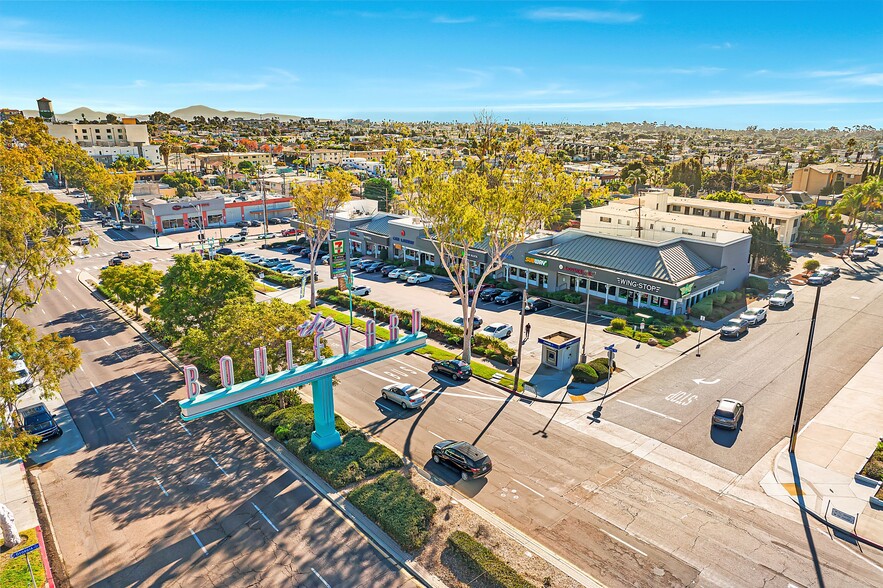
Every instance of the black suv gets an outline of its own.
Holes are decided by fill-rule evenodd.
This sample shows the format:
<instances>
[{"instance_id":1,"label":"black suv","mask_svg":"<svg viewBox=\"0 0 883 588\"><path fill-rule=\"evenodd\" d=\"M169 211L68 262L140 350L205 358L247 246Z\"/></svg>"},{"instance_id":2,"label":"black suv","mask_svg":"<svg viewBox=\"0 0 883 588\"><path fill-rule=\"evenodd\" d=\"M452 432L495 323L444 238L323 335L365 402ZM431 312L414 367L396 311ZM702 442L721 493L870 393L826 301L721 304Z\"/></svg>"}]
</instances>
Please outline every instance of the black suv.
<instances>
[{"instance_id":1,"label":"black suv","mask_svg":"<svg viewBox=\"0 0 883 588\"><path fill-rule=\"evenodd\" d=\"M431 370L433 372L449 375L455 381L461 380L466 380L470 378L472 374L471 366L467 362L460 360L445 360L433 362Z\"/></svg>"},{"instance_id":2,"label":"black suv","mask_svg":"<svg viewBox=\"0 0 883 588\"><path fill-rule=\"evenodd\" d=\"M492 470L492 463L490 457L483 451L465 441L444 440L434 445L432 451L432 458L435 463L444 463L459 471L462 480L467 480L485 476Z\"/></svg>"},{"instance_id":3,"label":"black suv","mask_svg":"<svg viewBox=\"0 0 883 588\"><path fill-rule=\"evenodd\" d=\"M502 293L503 293L503 290L496 288L489 288L480 292L479 297L480 301L489 302Z\"/></svg>"},{"instance_id":4,"label":"black suv","mask_svg":"<svg viewBox=\"0 0 883 588\"><path fill-rule=\"evenodd\" d=\"M504 291L502 292L494 298L494 302L499 305L506 305L522 300L522 292L517 290L512 291Z\"/></svg>"},{"instance_id":5,"label":"black suv","mask_svg":"<svg viewBox=\"0 0 883 588\"><path fill-rule=\"evenodd\" d=\"M22 426L29 434L40 436L42 442L54 437L60 436L63 432L56 422L54 417L44 403L33 405L19 409L18 412L22 420Z\"/></svg>"}]
</instances>

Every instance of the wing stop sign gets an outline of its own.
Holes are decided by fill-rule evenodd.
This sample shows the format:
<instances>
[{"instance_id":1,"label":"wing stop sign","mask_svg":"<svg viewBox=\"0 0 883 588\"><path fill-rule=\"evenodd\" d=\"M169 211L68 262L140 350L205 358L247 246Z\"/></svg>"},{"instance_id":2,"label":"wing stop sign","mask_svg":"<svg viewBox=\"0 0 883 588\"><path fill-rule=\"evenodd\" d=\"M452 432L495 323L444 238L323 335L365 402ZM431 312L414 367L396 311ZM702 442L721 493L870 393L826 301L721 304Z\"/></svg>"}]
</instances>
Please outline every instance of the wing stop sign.
<instances>
[{"instance_id":1,"label":"wing stop sign","mask_svg":"<svg viewBox=\"0 0 883 588\"><path fill-rule=\"evenodd\" d=\"M239 383L234 380L233 360L227 355L219 359L221 388L208 392L201 391L198 369L192 365L182 366L188 398L179 402L182 420L188 421L296 387L308 384L312 385L315 428L311 438L313 445L320 450L332 448L342 444L334 422L333 383L334 376L369 364L413 351L425 345L427 335L421 331L421 312L414 308L410 318L410 332L404 332L399 325L400 318L396 313L390 316L388 325L389 341L383 342L377 341L375 320L367 320L364 341L354 341L350 326L338 326L333 319L324 317L319 313L298 327L298 336L312 338L315 361L304 365L296 365L291 342L285 344L287 370L269 374L266 346L254 348L254 379ZM339 336L342 354L323 358L324 340L336 332Z\"/></svg>"},{"instance_id":2,"label":"wing stop sign","mask_svg":"<svg viewBox=\"0 0 883 588\"><path fill-rule=\"evenodd\" d=\"M347 272L346 254L345 239L332 239L330 242L330 265L331 277L332 279L346 274Z\"/></svg>"}]
</instances>

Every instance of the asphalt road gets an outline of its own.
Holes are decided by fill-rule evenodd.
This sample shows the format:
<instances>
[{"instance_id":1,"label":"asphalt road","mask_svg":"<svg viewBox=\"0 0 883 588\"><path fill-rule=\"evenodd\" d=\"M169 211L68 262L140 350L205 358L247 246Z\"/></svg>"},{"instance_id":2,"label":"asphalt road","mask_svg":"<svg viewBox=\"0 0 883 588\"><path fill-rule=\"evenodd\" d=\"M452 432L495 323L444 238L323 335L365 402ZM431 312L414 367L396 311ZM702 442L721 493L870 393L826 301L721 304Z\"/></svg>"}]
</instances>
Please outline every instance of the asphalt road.
<instances>
[{"instance_id":1,"label":"asphalt road","mask_svg":"<svg viewBox=\"0 0 883 588\"><path fill-rule=\"evenodd\" d=\"M59 455L38 469L57 538L73 586L128 586L143 585L196 586L403 586L412 584L345 520L226 417L219 416L184 425L178 416L176 400L184 397L180 375L77 282L75 276L64 273L57 290L47 293L27 319L41 330L73 336L83 355L83 367L64 381L62 393L73 419L62 439L70 438L74 423L86 446L73 454ZM43 445L47 451L55 441Z\"/></svg>"},{"instance_id":2,"label":"asphalt road","mask_svg":"<svg viewBox=\"0 0 883 588\"><path fill-rule=\"evenodd\" d=\"M604 406L605 418L741 474L745 473L780 440L790 434L799 386L816 287L795 287L795 305L787 309L769 308L768 320L737 340L716 338L701 347L701 357L690 354L626 389ZM883 266L877 257L861 264L840 262L843 276L822 288L801 423L806 424L883 345ZM728 431L710 427L711 418L719 399L724 397L743 401L746 413L738 431Z\"/></svg>"}]
</instances>

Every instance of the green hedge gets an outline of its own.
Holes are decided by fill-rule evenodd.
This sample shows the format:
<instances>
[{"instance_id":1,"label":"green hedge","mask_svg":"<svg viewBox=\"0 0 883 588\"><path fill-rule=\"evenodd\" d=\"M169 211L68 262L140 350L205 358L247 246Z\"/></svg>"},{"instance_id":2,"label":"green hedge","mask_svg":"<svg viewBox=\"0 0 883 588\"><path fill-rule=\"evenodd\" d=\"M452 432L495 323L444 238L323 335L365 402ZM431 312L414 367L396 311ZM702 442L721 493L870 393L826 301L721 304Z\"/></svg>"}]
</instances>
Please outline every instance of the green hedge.
<instances>
[{"instance_id":1,"label":"green hedge","mask_svg":"<svg viewBox=\"0 0 883 588\"><path fill-rule=\"evenodd\" d=\"M342 437L342 444L335 448L319 452L311 445L311 435L314 428L313 404L303 403L295 396L294 405L281 409L272 401L258 401L243 405L257 422L303 461L308 466L334 488L339 489L384 471L402 468L403 460L383 444L369 442L364 433L350 428L339 416L335 415L335 426Z\"/></svg>"},{"instance_id":2,"label":"green hedge","mask_svg":"<svg viewBox=\"0 0 883 588\"><path fill-rule=\"evenodd\" d=\"M249 271L251 273L256 276L263 272L265 280L285 287L299 287L301 283L301 278L296 276L289 276L265 267L245 261L243 260Z\"/></svg>"},{"instance_id":3,"label":"green hedge","mask_svg":"<svg viewBox=\"0 0 883 588\"><path fill-rule=\"evenodd\" d=\"M430 524L436 511L435 505L421 496L409 480L397 472L386 472L373 481L355 489L347 496L348 500L379 526L405 550L412 551L419 549L426 541Z\"/></svg>"},{"instance_id":4,"label":"green hedge","mask_svg":"<svg viewBox=\"0 0 883 588\"><path fill-rule=\"evenodd\" d=\"M585 383L594 384L598 382L599 376L593 366L588 364L578 363L572 369L572 376L574 381L580 383Z\"/></svg>"},{"instance_id":5,"label":"green hedge","mask_svg":"<svg viewBox=\"0 0 883 588\"><path fill-rule=\"evenodd\" d=\"M529 288L528 293L531 296L536 296L572 304L582 304L585 299L584 295L570 290L566 290L551 292L534 288Z\"/></svg>"},{"instance_id":6,"label":"green hedge","mask_svg":"<svg viewBox=\"0 0 883 588\"><path fill-rule=\"evenodd\" d=\"M609 377L610 373L608 366L608 361L606 357L601 358L597 358L589 362L589 366L594 369L597 375L599 381L605 380Z\"/></svg>"},{"instance_id":7,"label":"green hedge","mask_svg":"<svg viewBox=\"0 0 883 588\"><path fill-rule=\"evenodd\" d=\"M448 537L447 542L453 550L465 563L472 577L482 576L482 580L488 580L491 584L504 588L534 588L534 586L485 546L470 535L462 531L455 531Z\"/></svg>"}]
</instances>

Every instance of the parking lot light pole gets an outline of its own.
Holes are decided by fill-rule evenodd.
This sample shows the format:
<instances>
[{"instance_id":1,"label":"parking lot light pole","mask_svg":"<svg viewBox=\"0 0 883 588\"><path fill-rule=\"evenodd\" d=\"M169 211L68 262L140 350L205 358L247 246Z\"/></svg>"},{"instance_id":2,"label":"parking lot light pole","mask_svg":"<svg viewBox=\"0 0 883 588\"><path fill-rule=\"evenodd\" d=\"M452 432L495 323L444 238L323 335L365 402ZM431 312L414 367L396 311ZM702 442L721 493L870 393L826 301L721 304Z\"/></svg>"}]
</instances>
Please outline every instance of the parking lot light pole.
<instances>
[{"instance_id":1,"label":"parking lot light pole","mask_svg":"<svg viewBox=\"0 0 883 588\"><path fill-rule=\"evenodd\" d=\"M696 357L701 357L700 347L701 345L701 331L702 327L700 323L699 327L697 334L698 332L698 339L697 346ZM705 321L705 317L706 316L702 315L700 317L700 321L703 322Z\"/></svg>"},{"instance_id":2,"label":"parking lot light pole","mask_svg":"<svg viewBox=\"0 0 883 588\"><path fill-rule=\"evenodd\" d=\"M517 393L521 364L521 359L524 337L523 333L524 329L525 316L527 297L527 288L525 287L522 293L522 300L520 316L519 337L516 364L516 368L514 376L513 391Z\"/></svg>"},{"instance_id":3,"label":"parking lot light pole","mask_svg":"<svg viewBox=\"0 0 883 588\"><path fill-rule=\"evenodd\" d=\"M798 395L789 446L789 453L794 454L796 447L796 443L799 427L807 380L813 340L821 290L821 286L816 286L816 292L810 324L807 345L798 393Z\"/></svg>"}]
</instances>

